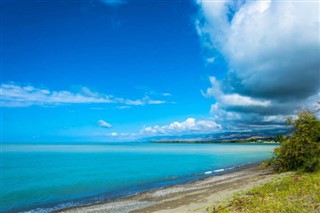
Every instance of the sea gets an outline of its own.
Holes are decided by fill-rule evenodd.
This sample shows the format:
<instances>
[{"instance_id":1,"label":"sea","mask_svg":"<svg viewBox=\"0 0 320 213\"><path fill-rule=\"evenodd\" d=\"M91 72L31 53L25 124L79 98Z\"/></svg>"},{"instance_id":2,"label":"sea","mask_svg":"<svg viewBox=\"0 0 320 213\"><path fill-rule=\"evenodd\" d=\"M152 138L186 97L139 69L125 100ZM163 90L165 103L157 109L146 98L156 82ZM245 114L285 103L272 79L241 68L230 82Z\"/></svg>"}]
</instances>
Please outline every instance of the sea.
<instances>
[{"instance_id":1,"label":"sea","mask_svg":"<svg viewBox=\"0 0 320 213\"><path fill-rule=\"evenodd\" d=\"M49 212L70 207L96 203L130 195L149 190L162 188L167 186L189 182L199 179L232 171L247 165L263 161L271 157L273 150L277 145L244 143L238 144L231 143L219 144L175 144L153 143L128 143L54 144L1 144L1 199L0 212Z\"/></svg>"}]
</instances>

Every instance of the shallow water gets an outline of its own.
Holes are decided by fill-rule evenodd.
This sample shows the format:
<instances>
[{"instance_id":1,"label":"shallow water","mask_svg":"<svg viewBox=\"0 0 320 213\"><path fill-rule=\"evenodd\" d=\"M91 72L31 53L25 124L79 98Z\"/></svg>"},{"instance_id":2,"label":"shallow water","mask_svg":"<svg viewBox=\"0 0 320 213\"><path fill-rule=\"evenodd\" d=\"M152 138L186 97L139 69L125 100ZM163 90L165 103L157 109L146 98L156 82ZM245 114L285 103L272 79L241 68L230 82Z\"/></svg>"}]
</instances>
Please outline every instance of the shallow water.
<instances>
[{"instance_id":1,"label":"shallow water","mask_svg":"<svg viewBox=\"0 0 320 213\"><path fill-rule=\"evenodd\" d=\"M162 144L140 143L106 143L108 144L48 145L2 145L1 162L1 212L14 211L31 211L41 212L105 200L146 190L189 181L209 175L214 175L244 164L256 162L270 158L275 145L244 144Z\"/></svg>"}]
</instances>

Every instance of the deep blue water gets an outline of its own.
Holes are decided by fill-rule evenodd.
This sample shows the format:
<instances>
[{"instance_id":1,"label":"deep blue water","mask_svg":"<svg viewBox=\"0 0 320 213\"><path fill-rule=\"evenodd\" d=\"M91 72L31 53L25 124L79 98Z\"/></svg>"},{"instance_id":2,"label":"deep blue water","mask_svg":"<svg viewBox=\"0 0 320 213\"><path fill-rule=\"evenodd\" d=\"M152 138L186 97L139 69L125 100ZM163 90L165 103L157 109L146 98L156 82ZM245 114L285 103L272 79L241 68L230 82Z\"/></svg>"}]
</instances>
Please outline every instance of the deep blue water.
<instances>
[{"instance_id":1,"label":"deep blue water","mask_svg":"<svg viewBox=\"0 0 320 213\"><path fill-rule=\"evenodd\" d=\"M0 212L11 212L35 210L44 212L65 207L100 201L130 194L145 190L193 180L209 175L219 174L220 169L228 169L245 164L261 161L271 157L275 145L241 144L162 144L140 143L109 143L105 144L55 145L2 145L1 160L1 207Z\"/></svg>"}]
</instances>

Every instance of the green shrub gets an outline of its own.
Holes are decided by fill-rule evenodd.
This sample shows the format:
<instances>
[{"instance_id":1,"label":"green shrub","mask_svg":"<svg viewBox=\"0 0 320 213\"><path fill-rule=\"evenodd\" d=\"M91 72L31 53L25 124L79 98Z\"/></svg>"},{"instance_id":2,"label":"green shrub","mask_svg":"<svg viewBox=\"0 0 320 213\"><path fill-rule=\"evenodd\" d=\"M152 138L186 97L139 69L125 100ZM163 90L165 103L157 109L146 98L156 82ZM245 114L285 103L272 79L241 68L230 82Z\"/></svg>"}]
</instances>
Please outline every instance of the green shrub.
<instances>
[{"instance_id":1,"label":"green shrub","mask_svg":"<svg viewBox=\"0 0 320 213\"><path fill-rule=\"evenodd\" d=\"M271 162L271 164L275 170L280 172L284 171L295 170L301 170L311 172L315 171L320 169L320 121L317 117L315 113L308 110L304 110L298 114L296 119L288 119L288 125L291 125L293 130L293 134L287 139L282 142L281 146L275 149L274 153L274 157Z\"/></svg>"},{"instance_id":2,"label":"green shrub","mask_svg":"<svg viewBox=\"0 0 320 213\"><path fill-rule=\"evenodd\" d=\"M315 158L308 160L310 161L307 161L304 167L304 170L307 172L312 172L319 171L320 169L320 158L318 157L313 157Z\"/></svg>"}]
</instances>

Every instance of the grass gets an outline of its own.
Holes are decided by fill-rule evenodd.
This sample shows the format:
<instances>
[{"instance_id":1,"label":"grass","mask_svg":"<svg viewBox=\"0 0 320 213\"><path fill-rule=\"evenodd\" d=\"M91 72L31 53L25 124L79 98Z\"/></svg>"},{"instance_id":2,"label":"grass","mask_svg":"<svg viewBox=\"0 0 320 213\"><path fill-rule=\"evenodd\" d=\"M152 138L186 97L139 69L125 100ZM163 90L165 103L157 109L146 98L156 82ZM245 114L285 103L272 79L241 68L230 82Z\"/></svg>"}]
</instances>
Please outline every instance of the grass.
<instances>
[{"instance_id":1,"label":"grass","mask_svg":"<svg viewBox=\"0 0 320 213\"><path fill-rule=\"evenodd\" d=\"M290 174L280 179L274 180L262 186L255 187L245 193L237 194L230 200L225 201L223 204L216 206L208 207L207 211L211 213L241 212L259 212L263 213L284 212L296 212L303 213L320 212L320 172L315 173L296 173Z\"/></svg>"}]
</instances>

